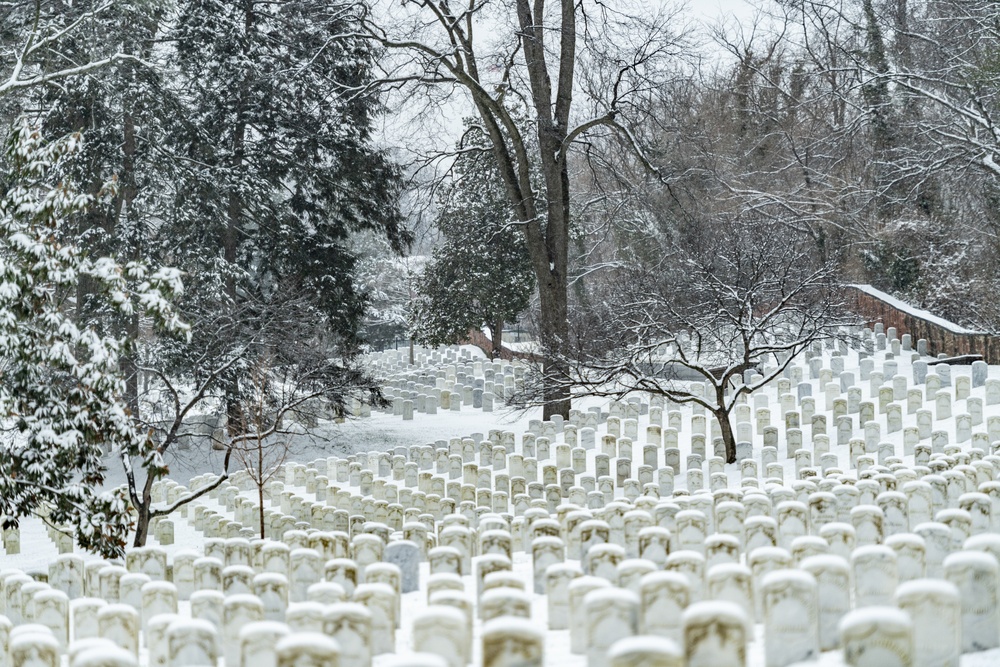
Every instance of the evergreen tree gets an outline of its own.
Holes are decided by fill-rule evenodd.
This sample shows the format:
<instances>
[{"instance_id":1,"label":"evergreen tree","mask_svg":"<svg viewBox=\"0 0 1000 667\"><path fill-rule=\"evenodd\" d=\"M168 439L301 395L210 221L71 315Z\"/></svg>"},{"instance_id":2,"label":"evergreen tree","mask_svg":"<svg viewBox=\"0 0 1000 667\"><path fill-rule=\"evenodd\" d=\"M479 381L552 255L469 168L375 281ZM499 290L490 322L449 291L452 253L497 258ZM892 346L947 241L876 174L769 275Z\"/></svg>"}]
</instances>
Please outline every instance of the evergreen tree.
<instances>
[{"instance_id":1,"label":"evergreen tree","mask_svg":"<svg viewBox=\"0 0 1000 667\"><path fill-rule=\"evenodd\" d=\"M168 87L169 73L153 46L162 35L168 0L135 0L117 5L113 11L96 11L105 3L100 0L78 0L61 8L65 22L92 14L84 29L70 34L61 41L59 51L40 63L44 70L56 69L67 59L77 63L103 59L117 53L126 56L114 65L70 77L58 87L39 87L27 97L46 134L57 136L80 131L86 138L76 158L65 166L68 175L89 195L94 196L110 177L117 180L116 192L69 219L65 230L84 251L97 255L112 255L138 261L143 258L162 216L174 169L172 161L163 148L167 123L178 114L177 100ZM139 338L139 318L106 311L91 280L82 278L76 292L76 322ZM134 415L139 413L138 374L132 354L125 354L121 360L126 377L128 404Z\"/></svg>"},{"instance_id":2,"label":"evergreen tree","mask_svg":"<svg viewBox=\"0 0 1000 667\"><path fill-rule=\"evenodd\" d=\"M6 420L0 447L0 513L9 525L28 515L43 515L50 524L71 528L79 545L108 557L121 557L131 523L126 507L127 498L121 490L101 492L105 470L102 460L106 448L117 450L127 460L137 456L150 471L162 468L163 463L147 435L138 428L123 404L124 382L118 362L136 341L124 335L107 335L90 326L77 326L67 312L80 277L88 277L104 307L127 316L135 315L134 302L155 322L167 330L183 331L186 327L176 318L168 300L180 291L179 272L167 269L152 272L139 262L119 263L109 257L94 258L77 245L62 241L67 216L81 213L95 198L72 190L59 176L66 158L77 150L82 139L77 133L47 144L38 131L23 123L14 128L9 146L10 181L0 193L0 357L3 361L3 381L0 385L0 412Z\"/></svg>"},{"instance_id":3,"label":"evergreen tree","mask_svg":"<svg viewBox=\"0 0 1000 667\"><path fill-rule=\"evenodd\" d=\"M499 355L504 324L514 321L527 308L535 286L534 276L523 238L517 231L513 214L492 156L485 151L480 153L464 153L455 164L456 179L445 189L437 222L443 239L426 268L418 289L421 295L414 309L413 337L426 345L455 344L467 338L470 329L490 328L494 355Z\"/></svg>"},{"instance_id":4,"label":"evergreen tree","mask_svg":"<svg viewBox=\"0 0 1000 667\"><path fill-rule=\"evenodd\" d=\"M185 268L192 288L185 306L193 313L232 315L227 340L219 339L217 326L205 332L195 327L196 348L200 351L260 343L261 321L273 321L273 312L284 309L290 295L305 296L296 318L317 323L316 343L331 347L335 355L348 358L357 346L356 332L366 305L352 278L357 259L347 244L352 233L371 229L385 235L399 252L407 240L396 205L400 181L397 169L372 143L372 121L379 108L376 99L364 93L376 54L368 42L347 36L354 32L348 6L316 0L263 3L246 0L181 0L173 35L187 110L171 138L185 167L172 209L161 235L164 253ZM231 423L239 423L240 367L235 367L225 380ZM175 359L196 371L182 349ZM272 326L280 339L269 341L280 354L282 330Z\"/></svg>"}]
</instances>

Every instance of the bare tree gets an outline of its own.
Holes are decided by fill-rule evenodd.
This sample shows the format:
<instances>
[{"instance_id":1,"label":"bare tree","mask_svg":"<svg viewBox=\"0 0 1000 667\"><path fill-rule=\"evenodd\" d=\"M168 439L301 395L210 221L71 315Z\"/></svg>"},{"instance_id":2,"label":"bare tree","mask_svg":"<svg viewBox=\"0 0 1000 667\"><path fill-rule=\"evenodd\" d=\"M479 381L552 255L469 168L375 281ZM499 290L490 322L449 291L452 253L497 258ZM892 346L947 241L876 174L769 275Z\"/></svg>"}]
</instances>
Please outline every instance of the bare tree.
<instances>
[{"instance_id":1,"label":"bare tree","mask_svg":"<svg viewBox=\"0 0 1000 667\"><path fill-rule=\"evenodd\" d=\"M583 395L621 397L633 391L647 391L681 404L697 404L709 411L718 422L729 464L736 461L736 441L729 415L742 397L777 378L794 358L818 340L837 335L843 325L854 322L841 306L830 265L817 262L807 243L790 241L782 226L751 219L728 220L712 229L702 247L673 247L661 262L625 261L605 300L608 305L594 320L602 326L577 345L575 358L568 361L573 389ZM760 377L745 383L744 372L752 369Z\"/></svg>"},{"instance_id":2,"label":"bare tree","mask_svg":"<svg viewBox=\"0 0 1000 667\"><path fill-rule=\"evenodd\" d=\"M163 348L147 351L147 356L158 363L140 365L139 371L155 379L142 395L141 405L152 406L134 417L147 427L155 443L155 454L142 461L146 479L137 481L132 458L122 454L130 501L138 514L134 546L144 546L151 519L166 515L216 489L229 479L233 456L245 464L257 450L263 459L272 459L271 443L309 436L309 428L293 429L288 418L294 416L299 424L316 425L316 407L321 404L329 414L344 415L351 400L362 400L377 405L385 404L376 380L350 361L334 354L323 319L310 311L308 297L287 290L274 295L273 303L249 302L237 312L201 313L194 321L193 345L179 345L184 367L198 369L195 376L172 371ZM170 473L169 459L176 466L190 465L192 459L202 466L217 466L213 481L165 505L153 505L153 485ZM239 423L221 419L205 432L195 422L207 413L239 414ZM222 460L212 464L206 451L198 455L186 450L191 441L220 452ZM237 411L228 410L234 395L240 401ZM227 380L235 375L242 379L235 389ZM250 476L266 480L270 472Z\"/></svg>"},{"instance_id":3,"label":"bare tree","mask_svg":"<svg viewBox=\"0 0 1000 667\"><path fill-rule=\"evenodd\" d=\"M232 454L232 444L219 440L225 451L220 471L214 481L161 507L154 507L153 492L154 483L167 477L170 471L166 458L184 439L192 435L185 427L191 425L185 420L197 410L203 410L215 397L212 392L217 386L221 378L235 366L246 354L245 349L235 352L208 373L195 387L192 397L184 401L186 386L177 382L158 368L139 366L139 371L155 376L158 380L157 393L164 392L170 397L165 409L170 415L165 422L154 418L144 420L156 436L155 454L141 464L146 479L140 484L137 480L132 458L124 451L120 455L126 476L127 489L130 501L137 514L133 547L145 546L148 535L149 526L153 518L167 516L182 506L194 501L222 485L229 477L229 467Z\"/></svg>"},{"instance_id":4,"label":"bare tree","mask_svg":"<svg viewBox=\"0 0 1000 667\"><path fill-rule=\"evenodd\" d=\"M640 148L628 126L628 117L645 108L645 101L659 79L665 62L678 49L674 14L638 11L642 4L565 0L453 2L446 0L405 0L396 12L377 2L370 12L366 6L358 7L364 34L390 50L381 84L400 87L413 85L466 93L476 111L478 127L488 139L517 225L525 239L538 287L540 339L547 351L544 415L569 414L569 395L559 377L565 373L558 352L568 339L568 243L572 221L569 155L575 144L602 128L622 135L636 151ZM527 129L518 119L525 114L531 119Z\"/></svg>"},{"instance_id":5,"label":"bare tree","mask_svg":"<svg viewBox=\"0 0 1000 667\"><path fill-rule=\"evenodd\" d=\"M285 418L290 413L306 422L315 421L315 414L303 414L322 396L322 392L300 384L304 378L292 377L275 372L273 358L264 355L255 360L251 369L253 391L244 402L242 413L244 421L240 429L241 435L229 444L237 461L253 483L258 495L258 516L261 540L266 537L265 506L265 487L287 460L292 451L292 438L303 436L291 428Z\"/></svg>"}]
</instances>

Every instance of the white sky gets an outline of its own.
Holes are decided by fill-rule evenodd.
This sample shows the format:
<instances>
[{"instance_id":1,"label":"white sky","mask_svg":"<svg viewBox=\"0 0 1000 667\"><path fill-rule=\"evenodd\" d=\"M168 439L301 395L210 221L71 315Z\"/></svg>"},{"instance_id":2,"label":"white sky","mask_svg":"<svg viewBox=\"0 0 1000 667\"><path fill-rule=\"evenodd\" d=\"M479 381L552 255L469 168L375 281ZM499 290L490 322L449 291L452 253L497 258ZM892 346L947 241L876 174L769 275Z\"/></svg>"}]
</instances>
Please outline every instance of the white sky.
<instances>
[{"instance_id":1,"label":"white sky","mask_svg":"<svg viewBox=\"0 0 1000 667\"><path fill-rule=\"evenodd\" d=\"M748 20L752 18L754 10L751 4L746 0L692 0L689 4L689 10L709 20L713 20L719 17L732 17L738 20Z\"/></svg>"}]
</instances>

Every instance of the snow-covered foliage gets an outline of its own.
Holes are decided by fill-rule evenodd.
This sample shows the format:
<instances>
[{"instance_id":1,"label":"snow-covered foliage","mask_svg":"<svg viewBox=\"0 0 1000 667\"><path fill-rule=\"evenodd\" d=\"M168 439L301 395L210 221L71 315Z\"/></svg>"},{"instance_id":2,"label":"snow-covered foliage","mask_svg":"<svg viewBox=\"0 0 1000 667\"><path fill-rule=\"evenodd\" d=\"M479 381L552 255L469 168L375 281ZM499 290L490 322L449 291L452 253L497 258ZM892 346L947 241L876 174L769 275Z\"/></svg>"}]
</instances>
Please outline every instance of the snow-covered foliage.
<instances>
[{"instance_id":1,"label":"snow-covered foliage","mask_svg":"<svg viewBox=\"0 0 1000 667\"><path fill-rule=\"evenodd\" d=\"M76 245L59 241L65 218L84 210L94 199L76 192L69 184L54 182L53 172L80 147L81 135L75 134L56 141L46 141L39 132L24 121L13 130L8 148L12 172L9 186L0 198L0 358L2 365L0 404L6 427L0 445L0 511L9 523L29 514L45 516L51 524L74 530L79 546L112 557L121 555L130 524L124 491L101 491L105 470L101 459L106 450L121 450L142 458L146 466L162 465L146 435L138 430L123 401L124 381L119 369L119 358L134 342L123 336L109 335L73 321L76 284L85 277L98 286L108 306L128 316L138 309L167 331L184 332L187 327L176 317L170 302L182 289L179 272L168 268L153 270L139 262L120 264L113 259L87 257Z\"/></svg>"},{"instance_id":2,"label":"snow-covered foliage","mask_svg":"<svg viewBox=\"0 0 1000 667\"><path fill-rule=\"evenodd\" d=\"M366 308L361 333L365 342L373 347L389 345L396 339L406 336L418 283L427 262L427 256L419 254L400 256L382 236L370 233L363 233L356 236L354 246L359 258L355 269L354 280L358 290L366 299Z\"/></svg>"},{"instance_id":3,"label":"snow-covered foliage","mask_svg":"<svg viewBox=\"0 0 1000 667\"><path fill-rule=\"evenodd\" d=\"M460 343L472 329L490 328L497 351L504 323L514 322L528 306L535 287L535 280L524 238L519 231L494 158L485 148L463 153L454 164L454 179L442 187L442 197L436 224L442 236L442 244L435 249L418 285L419 297L413 305L411 330L414 338L424 344L435 346Z\"/></svg>"}]
</instances>

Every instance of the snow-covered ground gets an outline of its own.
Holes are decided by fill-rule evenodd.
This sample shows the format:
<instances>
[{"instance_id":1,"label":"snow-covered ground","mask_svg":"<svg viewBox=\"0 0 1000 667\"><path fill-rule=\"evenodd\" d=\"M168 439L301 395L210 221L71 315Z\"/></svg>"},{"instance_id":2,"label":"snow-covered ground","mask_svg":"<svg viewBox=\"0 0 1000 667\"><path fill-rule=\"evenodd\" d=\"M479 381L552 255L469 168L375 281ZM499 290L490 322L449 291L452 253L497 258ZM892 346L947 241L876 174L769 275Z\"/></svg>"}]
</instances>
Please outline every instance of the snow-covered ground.
<instances>
[{"instance_id":1,"label":"snow-covered ground","mask_svg":"<svg viewBox=\"0 0 1000 667\"><path fill-rule=\"evenodd\" d=\"M439 410L435 416L417 412L411 422L390 413L374 413L370 418L350 420L342 424L323 423L315 438L296 441L291 459L304 464L319 459L345 458L359 453L430 444L455 438L484 437L493 430L514 432L516 449L506 454L522 453L522 436L541 415L536 411L509 412L501 409L491 413L465 406L459 411ZM914 456L904 454L904 431L917 425L917 416L907 412L906 399L894 401L902 405L902 429L888 434L887 415L879 410L878 387L861 378L860 355L852 348L843 358L845 372L854 374L854 384L862 389L862 400L875 402L875 420L880 426L879 442L892 443L896 455L907 468L914 468ZM28 572L44 572L57 557L57 550L40 521L24 521L21 531L22 550L19 555L0 554L0 571L15 568ZM757 392L767 399L750 397L755 457L758 464L760 488L765 487L761 450L764 437L755 422L754 408L765 403L771 411L770 423L778 427L777 462L781 465L786 486L796 479L795 461L786 454L786 431L781 414L778 382ZM837 424L819 379L810 377L810 367L804 358L795 362L815 401L816 414L826 414L830 453L835 454L846 478L857 479L857 471L851 467L849 446L837 444ZM175 544L163 546L170 562L182 550L204 554L205 535L194 527L194 509L189 509L186 518L174 516ZM531 620L540 628L547 628L547 597L533 594L531 554L515 550L511 568L532 597ZM396 637L396 652L412 652L412 622L427 606L427 594L422 590L402 595L402 617ZM587 656L569 652L569 630L552 630L545 635L545 665L573 667L587 665ZM687 457L691 452L692 408L685 406L666 406L663 411L665 427L668 411L680 411L682 422L679 443L682 472L675 476L675 493L682 504L687 486ZM607 433L607 415L613 409L608 402L590 401L576 408L601 407L603 412L596 430L596 447L587 451L587 474L593 475L602 437ZM933 430L946 432L950 443L958 443L957 416L968 412L967 400L952 400L952 417L933 421ZM173 479L184 482L190 476L214 469L211 454L173 466ZM631 470L635 476L650 420L648 395L642 397L644 406L637 418L637 434ZM972 387L970 397L984 401L983 422L971 428L973 433L986 433L990 417L1000 416L1000 404L986 405L986 387ZM758 623L748 647L747 665L764 666L764 627ZM961 659L962 667L977 667L1000 664L1000 649L964 654ZM907 379L907 388L927 386L913 384L912 352L904 351L894 358L898 375ZM235 518L218 495L197 501L213 512L230 519ZM464 348L465 359L441 362L438 367L453 372L479 356L477 349ZM744 487L739 464L725 466L731 490ZM827 651L812 665L845 665L839 651ZM950 386L941 388L954 394L958 377L970 377L970 367L952 367ZM472 664L482 664L479 639L482 623L475 621ZM286 484L284 488L308 502L316 500L304 485ZM467 596L475 602L477 595L473 576L463 577ZM884 371L887 350L874 351L875 371ZM539 461L539 480L543 463L551 465L556 457L555 446L565 441L562 433L552 442L551 461ZM804 449L812 450L810 424L802 424ZM831 368L831 350L822 351L822 368ZM865 437L855 413L853 438ZM989 367L988 378L1000 381L1000 367ZM420 565L421 583L431 574L426 561ZM374 360L384 364L395 359L394 353L385 353ZM375 667L389 661L388 654L374 657ZM935 413L935 402L925 400L920 407ZM404 366L393 372L397 377L415 371ZM358 494L358 488L336 482L338 486ZM704 463L705 488L709 486L708 463ZM180 614L190 614L189 604L181 603ZM250 490L240 492L248 501L256 498ZM659 452L659 466L664 465L662 443ZM970 440L959 444L966 451L972 446ZM796 382L790 383L791 393L797 393ZM277 498L268 507L278 511ZM624 498L624 490L617 488L616 496ZM402 488L403 481L386 482ZM116 470L115 461L109 461L109 469ZM333 471L327 475L334 485ZM87 561L95 558L81 553ZM610 470L616 470L614 457Z\"/></svg>"}]
</instances>

